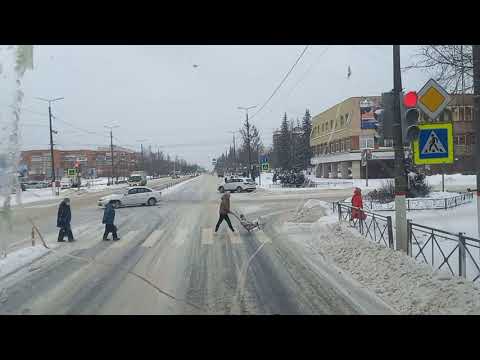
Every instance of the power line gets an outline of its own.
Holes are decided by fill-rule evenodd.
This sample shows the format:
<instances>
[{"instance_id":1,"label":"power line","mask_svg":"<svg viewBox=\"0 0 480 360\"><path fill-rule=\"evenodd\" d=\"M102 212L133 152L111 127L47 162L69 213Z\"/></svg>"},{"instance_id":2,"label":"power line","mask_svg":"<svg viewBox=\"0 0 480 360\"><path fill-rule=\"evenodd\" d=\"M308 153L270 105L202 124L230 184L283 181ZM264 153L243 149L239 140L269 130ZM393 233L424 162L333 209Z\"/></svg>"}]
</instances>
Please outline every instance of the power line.
<instances>
[{"instance_id":1,"label":"power line","mask_svg":"<svg viewBox=\"0 0 480 360\"><path fill-rule=\"evenodd\" d=\"M299 56L288 72L286 74L280 83L276 88L271 95L266 101L260 108L257 112L252 115L250 119L252 119L259 113L263 110L263 109L269 102L281 87L288 77L298 63L305 53L309 46L310 45L307 45L300 54Z\"/></svg>"}]
</instances>

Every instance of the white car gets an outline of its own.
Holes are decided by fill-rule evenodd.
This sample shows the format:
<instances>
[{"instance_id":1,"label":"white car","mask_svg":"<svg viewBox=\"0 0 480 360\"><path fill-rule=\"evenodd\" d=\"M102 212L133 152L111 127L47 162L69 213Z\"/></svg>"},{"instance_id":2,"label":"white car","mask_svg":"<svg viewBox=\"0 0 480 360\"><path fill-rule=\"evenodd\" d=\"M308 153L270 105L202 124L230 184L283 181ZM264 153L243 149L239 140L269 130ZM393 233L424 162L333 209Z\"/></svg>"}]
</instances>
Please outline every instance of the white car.
<instances>
[{"instance_id":1,"label":"white car","mask_svg":"<svg viewBox=\"0 0 480 360\"><path fill-rule=\"evenodd\" d=\"M226 191L232 191L241 192L246 191L250 192L256 190L256 184L250 179L232 178L228 178L218 187L218 191L222 193Z\"/></svg>"},{"instance_id":2,"label":"white car","mask_svg":"<svg viewBox=\"0 0 480 360\"><path fill-rule=\"evenodd\" d=\"M98 202L98 206L103 207L109 202L113 200L113 206L116 208L123 206L146 205L153 206L160 201L161 195L161 191L156 191L146 187L136 186L127 189L125 193L121 194L113 194L100 198Z\"/></svg>"}]
</instances>

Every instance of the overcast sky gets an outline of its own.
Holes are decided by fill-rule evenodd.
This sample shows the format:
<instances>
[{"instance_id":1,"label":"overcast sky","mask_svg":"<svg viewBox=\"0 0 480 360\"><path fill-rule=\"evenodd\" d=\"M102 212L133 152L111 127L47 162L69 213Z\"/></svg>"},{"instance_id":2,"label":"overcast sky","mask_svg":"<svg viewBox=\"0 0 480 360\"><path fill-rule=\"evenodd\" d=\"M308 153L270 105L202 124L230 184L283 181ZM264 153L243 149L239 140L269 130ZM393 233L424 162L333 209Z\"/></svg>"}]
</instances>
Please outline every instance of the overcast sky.
<instances>
[{"instance_id":1,"label":"overcast sky","mask_svg":"<svg viewBox=\"0 0 480 360\"><path fill-rule=\"evenodd\" d=\"M114 131L117 144L140 149L140 139L144 144L181 157L208 167L211 159L227 149L233 137L227 132L240 129L245 116L238 106L263 105L302 51L305 46L66 46L34 46L34 70L26 72L23 84L25 94L22 118L22 148L48 148L48 106L34 97L50 98L61 97L66 98L53 104L54 128L60 133L54 138L59 148L92 148L110 143L104 125L119 125ZM251 121L260 129L264 143L270 146L273 129L279 127L284 111L291 118L301 118L308 107L314 115L351 96L377 95L392 88L392 46L333 46L311 45L272 101ZM406 90L419 90L429 75L418 71L403 72L403 85ZM415 46L402 46L402 66L409 64ZM347 80L348 65L353 72ZM85 130L98 133L88 135Z\"/></svg>"}]
</instances>

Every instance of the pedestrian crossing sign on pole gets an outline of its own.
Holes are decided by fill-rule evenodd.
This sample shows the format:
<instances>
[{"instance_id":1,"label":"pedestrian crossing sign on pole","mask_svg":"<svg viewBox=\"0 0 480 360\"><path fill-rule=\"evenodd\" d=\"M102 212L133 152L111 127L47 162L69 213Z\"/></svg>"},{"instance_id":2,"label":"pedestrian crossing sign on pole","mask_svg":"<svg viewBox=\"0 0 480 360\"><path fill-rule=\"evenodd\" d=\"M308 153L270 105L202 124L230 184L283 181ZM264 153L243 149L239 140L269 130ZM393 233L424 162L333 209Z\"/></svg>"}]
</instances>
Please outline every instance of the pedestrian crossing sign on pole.
<instances>
[{"instance_id":1,"label":"pedestrian crossing sign on pole","mask_svg":"<svg viewBox=\"0 0 480 360\"><path fill-rule=\"evenodd\" d=\"M425 164L449 164L453 163L454 159L453 134L453 127L451 123L431 123L427 124L419 125L420 131L418 139L413 143L414 149L414 160L416 165Z\"/></svg>"},{"instance_id":2,"label":"pedestrian crossing sign on pole","mask_svg":"<svg viewBox=\"0 0 480 360\"><path fill-rule=\"evenodd\" d=\"M262 171L269 171L269 163L262 163Z\"/></svg>"}]
</instances>

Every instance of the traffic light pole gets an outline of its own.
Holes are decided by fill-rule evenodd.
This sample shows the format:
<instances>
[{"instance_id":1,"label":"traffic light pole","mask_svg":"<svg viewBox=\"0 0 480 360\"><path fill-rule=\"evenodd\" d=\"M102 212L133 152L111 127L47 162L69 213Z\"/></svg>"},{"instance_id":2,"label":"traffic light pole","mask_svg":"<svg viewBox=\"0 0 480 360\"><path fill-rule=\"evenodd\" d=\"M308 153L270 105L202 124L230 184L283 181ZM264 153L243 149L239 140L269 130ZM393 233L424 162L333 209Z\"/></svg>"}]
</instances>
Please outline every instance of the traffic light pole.
<instances>
[{"instance_id":1,"label":"traffic light pole","mask_svg":"<svg viewBox=\"0 0 480 360\"><path fill-rule=\"evenodd\" d=\"M480 45L472 45L473 71L473 77L474 99L474 116L475 138L475 149L474 156L476 159L476 174L477 196L477 219L478 235L480 239Z\"/></svg>"},{"instance_id":2,"label":"traffic light pole","mask_svg":"<svg viewBox=\"0 0 480 360\"><path fill-rule=\"evenodd\" d=\"M405 169L404 158L405 158L402 133L402 127L400 101L400 95L402 91L400 60L400 45L393 45L393 64L394 86L393 128L395 161L395 195L396 245L396 249L408 253L407 223L406 214L406 203L407 185L405 175Z\"/></svg>"}]
</instances>

